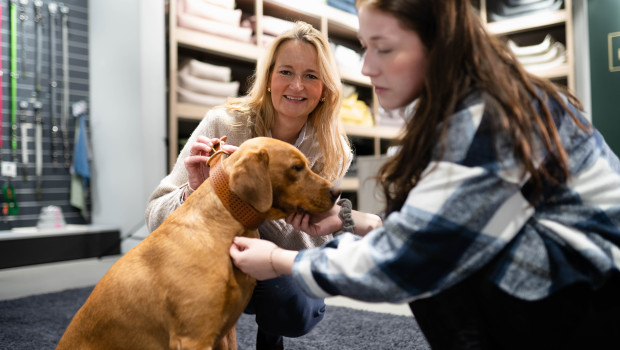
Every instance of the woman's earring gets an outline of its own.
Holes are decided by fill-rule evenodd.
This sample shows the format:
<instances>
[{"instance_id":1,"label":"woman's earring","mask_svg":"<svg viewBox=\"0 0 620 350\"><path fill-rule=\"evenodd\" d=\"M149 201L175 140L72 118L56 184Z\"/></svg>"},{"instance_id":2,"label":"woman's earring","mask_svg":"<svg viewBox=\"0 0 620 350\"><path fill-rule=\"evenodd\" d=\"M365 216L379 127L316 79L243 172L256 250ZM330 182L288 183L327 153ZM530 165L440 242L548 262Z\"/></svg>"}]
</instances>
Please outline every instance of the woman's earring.
<instances>
[{"instance_id":1,"label":"woman's earring","mask_svg":"<svg viewBox=\"0 0 620 350\"><path fill-rule=\"evenodd\" d=\"M270 94L271 91L271 88L269 87L268 86L267 90Z\"/></svg>"},{"instance_id":2,"label":"woman's earring","mask_svg":"<svg viewBox=\"0 0 620 350\"><path fill-rule=\"evenodd\" d=\"M320 100L321 102L325 102L326 100L325 96L324 98L323 96Z\"/></svg>"}]
</instances>

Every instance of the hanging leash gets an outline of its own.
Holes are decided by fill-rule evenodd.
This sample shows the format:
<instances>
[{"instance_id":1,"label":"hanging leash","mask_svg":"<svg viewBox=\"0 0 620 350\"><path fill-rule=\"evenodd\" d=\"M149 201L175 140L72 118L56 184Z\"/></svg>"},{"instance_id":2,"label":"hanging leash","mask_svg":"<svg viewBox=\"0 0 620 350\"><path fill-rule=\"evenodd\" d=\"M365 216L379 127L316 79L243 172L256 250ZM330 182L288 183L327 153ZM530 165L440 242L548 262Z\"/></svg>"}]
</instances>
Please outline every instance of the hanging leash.
<instances>
[{"instance_id":1,"label":"hanging leash","mask_svg":"<svg viewBox=\"0 0 620 350\"><path fill-rule=\"evenodd\" d=\"M10 77L11 113L10 117L11 127L11 149L17 149L16 132L17 94L17 79L18 75L17 68L17 37L18 5L17 0L11 0L10 7ZM10 216L16 215L20 212L16 201L14 188L10 179L16 176L16 167L15 162L8 162L2 161L2 175L7 177L7 181L3 185L2 190L5 201L2 206L2 214Z\"/></svg>"},{"instance_id":2,"label":"hanging leash","mask_svg":"<svg viewBox=\"0 0 620 350\"><path fill-rule=\"evenodd\" d=\"M67 124L69 115L69 95L70 91L69 86L69 68L68 45L68 18L69 8L62 4L60 7L62 28L61 29L62 38L63 82L63 100L61 108L61 128L63 141L65 168L70 168L71 164L71 153L69 149L69 137Z\"/></svg>"},{"instance_id":3,"label":"hanging leash","mask_svg":"<svg viewBox=\"0 0 620 350\"><path fill-rule=\"evenodd\" d=\"M51 125L51 145L52 161L55 166L58 165L58 160L60 152L59 139L59 130L57 110L57 79L56 68L57 64L56 59L57 56L56 51L57 46L56 39L56 25L58 8L57 3L51 1L48 5L49 20L50 46L50 107Z\"/></svg>"},{"instance_id":4,"label":"hanging leash","mask_svg":"<svg viewBox=\"0 0 620 350\"><path fill-rule=\"evenodd\" d=\"M19 32L22 33L20 37L21 55L21 71L20 73L22 77L26 77L27 73L26 56L27 56L25 48L26 44L25 36L24 25L28 18L26 11L26 7L28 3L28 0L19 0L19 16L18 14L19 21Z\"/></svg>"},{"instance_id":5,"label":"hanging leash","mask_svg":"<svg viewBox=\"0 0 620 350\"><path fill-rule=\"evenodd\" d=\"M19 101L20 119L21 143L21 165L23 177L24 182L28 180L28 175L27 168L29 161L28 149L27 142L28 129L32 128L32 124L27 122L27 117L28 101Z\"/></svg>"},{"instance_id":6,"label":"hanging leash","mask_svg":"<svg viewBox=\"0 0 620 350\"><path fill-rule=\"evenodd\" d=\"M35 20L35 25L36 29L35 33L36 49L35 58L36 60L35 65L36 69L35 74L35 83L33 95L33 99L35 131L35 164L36 186L36 196L37 200L42 200L42 187L43 160L42 137L43 123L41 115L42 102L40 100L41 82L41 63L42 41L42 17L43 19L42 10L43 4L41 0L34 0Z\"/></svg>"}]
</instances>

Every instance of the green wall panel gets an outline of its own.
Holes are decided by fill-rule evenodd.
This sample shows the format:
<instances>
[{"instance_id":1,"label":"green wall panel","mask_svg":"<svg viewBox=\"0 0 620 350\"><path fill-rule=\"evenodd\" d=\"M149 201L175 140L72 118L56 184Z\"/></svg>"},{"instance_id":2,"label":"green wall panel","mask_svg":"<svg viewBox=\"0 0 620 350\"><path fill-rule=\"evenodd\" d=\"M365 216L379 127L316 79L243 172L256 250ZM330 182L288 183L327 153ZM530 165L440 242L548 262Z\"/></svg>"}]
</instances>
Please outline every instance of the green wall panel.
<instances>
[{"instance_id":1,"label":"green wall panel","mask_svg":"<svg viewBox=\"0 0 620 350\"><path fill-rule=\"evenodd\" d=\"M590 60L592 107L592 120L594 125L604 136L606 140L615 153L620 155L620 0L588 0L589 39L590 45Z\"/></svg>"}]
</instances>

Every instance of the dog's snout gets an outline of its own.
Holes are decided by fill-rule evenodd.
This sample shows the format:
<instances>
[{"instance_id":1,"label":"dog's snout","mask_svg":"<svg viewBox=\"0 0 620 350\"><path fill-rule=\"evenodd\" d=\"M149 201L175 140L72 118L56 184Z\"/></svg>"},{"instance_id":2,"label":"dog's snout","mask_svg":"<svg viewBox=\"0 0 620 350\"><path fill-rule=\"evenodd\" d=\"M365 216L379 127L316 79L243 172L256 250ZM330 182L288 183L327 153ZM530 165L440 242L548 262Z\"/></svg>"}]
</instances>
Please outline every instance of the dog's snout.
<instances>
[{"instance_id":1,"label":"dog's snout","mask_svg":"<svg viewBox=\"0 0 620 350\"><path fill-rule=\"evenodd\" d=\"M339 198L342 192L339 188L331 188L330 191L331 200L334 202Z\"/></svg>"}]
</instances>

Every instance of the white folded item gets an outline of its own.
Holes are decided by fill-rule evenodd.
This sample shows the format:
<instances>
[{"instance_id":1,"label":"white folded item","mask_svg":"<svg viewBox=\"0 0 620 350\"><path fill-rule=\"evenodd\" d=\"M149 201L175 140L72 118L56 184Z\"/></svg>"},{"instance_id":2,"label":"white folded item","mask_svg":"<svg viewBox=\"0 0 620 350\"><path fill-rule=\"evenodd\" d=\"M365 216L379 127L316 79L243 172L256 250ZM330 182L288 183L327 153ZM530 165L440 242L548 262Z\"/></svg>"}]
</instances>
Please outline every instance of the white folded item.
<instances>
[{"instance_id":1,"label":"white folded item","mask_svg":"<svg viewBox=\"0 0 620 350\"><path fill-rule=\"evenodd\" d=\"M551 45L555 40L548 34L541 43L529 46L518 46L513 40L508 40L507 44L508 46L516 56L520 56L533 55L540 54L548 51Z\"/></svg>"},{"instance_id":2,"label":"white folded item","mask_svg":"<svg viewBox=\"0 0 620 350\"><path fill-rule=\"evenodd\" d=\"M275 36L277 36L286 31L294 27L295 23L293 22L270 16L262 16L262 27L263 33ZM241 26L245 28L250 28L254 31L256 31L256 16L250 16L242 21Z\"/></svg>"},{"instance_id":3,"label":"white folded item","mask_svg":"<svg viewBox=\"0 0 620 350\"><path fill-rule=\"evenodd\" d=\"M222 82L198 78L190 75L186 69L185 71L179 71L178 78L179 86L190 91L214 96L231 97L237 97L240 83L238 81L228 82Z\"/></svg>"},{"instance_id":4,"label":"white folded item","mask_svg":"<svg viewBox=\"0 0 620 350\"><path fill-rule=\"evenodd\" d=\"M187 70L189 75L196 76L194 77L205 79L224 82L229 82L231 79L231 68L226 66L220 66L211 64L194 59L190 59L189 61L183 64L180 71Z\"/></svg>"},{"instance_id":5,"label":"white folded item","mask_svg":"<svg viewBox=\"0 0 620 350\"><path fill-rule=\"evenodd\" d=\"M558 67L566 62L566 51L559 53L556 57L549 61L545 62L537 63L523 64L523 66L527 71L534 72L540 72Z\"/></svg>"},{"instance_id":6,"label":"white folded item","mask_svg":"<svg viewBox=\"0 0 620 350\"><path fill-rule=\"evenodd\" d=\"M202 0L181 0L184 4L184 9L185 13L207 19L231 25L236 26L240 26L242 11L239 9L236 10L232 9L226 9L209 3Z\"/></svg>"},{"instance_id":7,"label":"white folded item","mask_svg":"<svg viewBox=\"0 0 620 350\"><path fill-rule=\"evenodd\" d=\"M177 87L178 102L185 103L198 104L207 106L212 107L222 105L227 101L227 97L218 96L214 96L198 93L191 91L185 89L181 87Z\"/></svg>"},{"instance_id":8,"label":"white folded item","mask_svg":"<svg viewBox=\"0 0 620 350\"><path fill-rule=\"evenodd\" d=\"M206 3L224 8L229 9L234 9L235 7L235 0L200 0Z\"/></svg>"},{"instance_id":9,"label":"white folded item","mask_svg":"<svg viewBox=\"0 0 620 350\"><path fill-rule=\"evenodd\" d=\"M563 44L559 42L554 42L551 46L548 51L540 54L535 55L519 56L517 58L521 64L525 65L545 63L550 62L555 60L559 57L563 55L565 56L565 52L566 50Z\"/></svg>"},{"instance_id":10,"label":"white folded item","mask_svg":"<svg viewBox=\"0 0 620 350\"><path fill-rule=\"evenodd\" d=\"M337 64L341 70L354 73L360 73L362 69L363 63L362 57L359 53L352 49L348 47L340 45L332 45L332 46Z\"/></svg>"},{"instance_id":11,"label":"white folded item","mask_svg":"<svg viewBox=\"0 0 620 350\"><path fill-rule=\"evenodd\" d=\"M263 34L262 37L262 47L268 47L274 42L277 37L272 35L267 34ZM257 37L258 36L254 35L252 37L252 43L257 45L258 43Z\"/></svg>"},{"instance_id":12,"label":"white folded item","mask_svg":"<svg viewBox=\"0 0 620 350\"><path fill-rule=\"evenodd\" d=\"M210 20L182 12L179 12L177 17L178 25L185 28L195 30L206 33L239 41L249 43L251 42L252 30L248 28L244 28Z\"/></svg>"}]
</instances>

